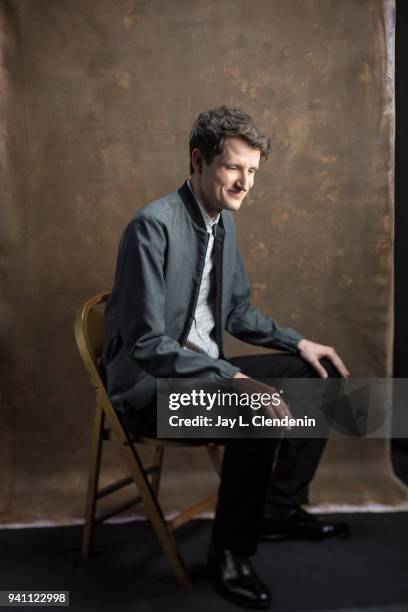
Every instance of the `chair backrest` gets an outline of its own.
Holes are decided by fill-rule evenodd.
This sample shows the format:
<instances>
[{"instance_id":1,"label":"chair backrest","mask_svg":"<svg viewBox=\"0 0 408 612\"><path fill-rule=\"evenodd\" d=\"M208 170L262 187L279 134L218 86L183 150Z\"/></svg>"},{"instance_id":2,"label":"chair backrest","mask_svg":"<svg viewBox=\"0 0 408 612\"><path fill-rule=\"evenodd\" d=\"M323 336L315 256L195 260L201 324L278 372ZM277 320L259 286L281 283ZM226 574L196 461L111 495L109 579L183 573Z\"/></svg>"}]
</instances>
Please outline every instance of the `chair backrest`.
<instances>
[{"instance_id":1,"label":"chair backrest","mask_svg":"<svg viewBox=\"0 0 408 612\"><path fill-rule=\"evenodd\" d=\"M74 331L76 343L83 362L95 389L104 390L104 386L101 377L99 362L103 349L106 331L104 318L102 313L94 308L100 305L105 304L111 294L106 292L97 295L89 300L78 309L75 320Z\"/></svg>"}]
</instances>

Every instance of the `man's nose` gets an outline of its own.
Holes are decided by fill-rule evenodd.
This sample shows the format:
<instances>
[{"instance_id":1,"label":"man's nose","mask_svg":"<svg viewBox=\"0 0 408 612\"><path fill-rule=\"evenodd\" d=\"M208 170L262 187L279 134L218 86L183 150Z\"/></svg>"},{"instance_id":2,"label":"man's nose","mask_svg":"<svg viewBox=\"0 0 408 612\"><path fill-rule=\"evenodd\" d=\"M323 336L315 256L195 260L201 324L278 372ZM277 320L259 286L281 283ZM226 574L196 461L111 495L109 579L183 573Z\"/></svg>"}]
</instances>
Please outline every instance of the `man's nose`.
<instances>
[{"instance_id":1,"label":"man's nose","mask_svg":"<svg viewBox=\"0 0 408 612\"><path fill-rule=\"evenodd\" d=\"M250 187L250 178L248 173L244 172L242 172L239 177L238 182L240 188L246 191L248 191Z\"/></svg>"}]
</instances>

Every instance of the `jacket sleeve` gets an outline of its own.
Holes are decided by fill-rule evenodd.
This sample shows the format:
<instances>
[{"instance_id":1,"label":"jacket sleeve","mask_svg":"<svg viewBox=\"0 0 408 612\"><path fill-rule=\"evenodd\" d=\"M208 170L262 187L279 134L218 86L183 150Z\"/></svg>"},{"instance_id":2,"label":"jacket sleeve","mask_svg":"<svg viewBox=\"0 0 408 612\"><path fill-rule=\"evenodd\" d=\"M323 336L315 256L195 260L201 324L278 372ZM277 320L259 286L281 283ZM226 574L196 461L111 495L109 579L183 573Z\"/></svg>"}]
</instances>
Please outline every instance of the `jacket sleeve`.
<instances>
[{"instance_id":1,"label":"jacket sleeve","mask_svg":"<svg viewBox=\"0 0 408 612\"><path fill-rule=\"evenodd\" d=\"M237 247L236 255L235 270L232 299L226 326L228 332L239 339L252 344L263 346L270 348L279 348L293 353L297 353L297 344L304 337L294 330L287 328L279 327L273 318L264 314L250 303L251 293L251 288L242 257Z\"/></svg>"},{"instance_id":2,"label":"jacket sleeve","mask_svg":"<svg viewBox=\"0 0 408 612\"><path fill-rule=\"evenodd\" d=\"M232 378L239 369L225 360L212 358L206 354L196 353L183 348L178 341L165 334L165 315L166 293L164 274L166 246L167 242L165 232L159 221L145 216L141 216L132 221L125 231L120 244L115 284L118 324L122 340L129 355L146 372L156 378L201 377L212 379Z\"/></svg>"}]
</instances>

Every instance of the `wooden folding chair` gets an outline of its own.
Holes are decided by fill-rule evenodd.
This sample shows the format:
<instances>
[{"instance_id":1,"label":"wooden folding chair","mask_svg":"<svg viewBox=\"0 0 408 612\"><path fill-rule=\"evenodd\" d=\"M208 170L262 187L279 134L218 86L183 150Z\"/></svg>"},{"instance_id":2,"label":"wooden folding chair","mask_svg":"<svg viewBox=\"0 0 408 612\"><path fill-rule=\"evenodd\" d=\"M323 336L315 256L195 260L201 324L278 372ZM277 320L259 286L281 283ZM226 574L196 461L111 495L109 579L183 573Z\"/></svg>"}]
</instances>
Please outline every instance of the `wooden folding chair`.
<instances>
[{"instance_id":1,"label":"wooden folding chair","mask_svg":"<svg viewBox=\"0 0 408 612\"><path fill-rule=\"evenodd\" d=\"M147 516L151 522L176 579L182 585L190 585L190 580L177 547L173 531L213 505L216 499L215 494L182 511L171 520L166 520L158 501L158 497L165 446L180 447L205 447L218 474L220 474L221 464L220 452L218 447L195 440L177 440L136 437L125 430L109 399L100 373L99 362L105 339L105 325L103 315L96 307L106 303L110 293L102 293L87 301L78 311L75 321L75 339L84 364L96 393L96 409L92 437L90 466L81 552L83 558L88 557L91 547L94 525L103 521L133 506L142 502ZM129 477L123 478L98 490L103 441L114 440L119 446L130 473ZM111 510L95 515L98 500L132 483L136 483L139 494ZM144 467L135 444L152 444L154 452L153 460L150 465Z\"/></svg>"}]
</instances>

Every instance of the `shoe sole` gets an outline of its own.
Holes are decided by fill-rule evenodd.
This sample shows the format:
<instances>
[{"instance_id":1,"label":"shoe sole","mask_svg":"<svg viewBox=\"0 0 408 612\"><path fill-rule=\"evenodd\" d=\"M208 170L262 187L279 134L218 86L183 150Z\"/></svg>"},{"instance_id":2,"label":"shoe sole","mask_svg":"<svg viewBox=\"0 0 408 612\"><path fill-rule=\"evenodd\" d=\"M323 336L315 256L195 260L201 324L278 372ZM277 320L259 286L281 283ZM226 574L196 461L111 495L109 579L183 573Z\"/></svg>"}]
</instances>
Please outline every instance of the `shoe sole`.
<instances>
[{"instance_id":1,"label":"shoe sole","mask_svg":"<svg viewBox=\"0 0 408 612\"><path fill-rule=\"evenodd\" d=\"M242 608L251 609L267 609L271 607L271 601L265 602L266 603L261 602L257 604L248 602L248 603L242 601L241 599L232 597L226 594L211 577L208 577L211 584L214 590L225 600L229 602Z\"/></svg>"},{"instance_id":2,"label":"shoe sole","mask_svg":"<svg viewBox=\"0 0 408 612\"><path fill-rule=\"evenodd\" d=\"M227 596L219 589L215 588L215 591L226 601L242 608L249 609L255 609L259 610L263 609L267 609L271 607L271 602L262 603L258 604L245 603L241 600L236 599L232 597Z\"/></svg>"}]
</instances>

